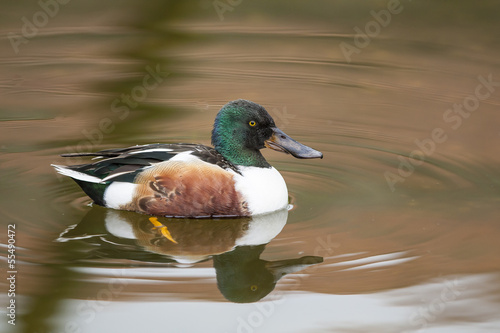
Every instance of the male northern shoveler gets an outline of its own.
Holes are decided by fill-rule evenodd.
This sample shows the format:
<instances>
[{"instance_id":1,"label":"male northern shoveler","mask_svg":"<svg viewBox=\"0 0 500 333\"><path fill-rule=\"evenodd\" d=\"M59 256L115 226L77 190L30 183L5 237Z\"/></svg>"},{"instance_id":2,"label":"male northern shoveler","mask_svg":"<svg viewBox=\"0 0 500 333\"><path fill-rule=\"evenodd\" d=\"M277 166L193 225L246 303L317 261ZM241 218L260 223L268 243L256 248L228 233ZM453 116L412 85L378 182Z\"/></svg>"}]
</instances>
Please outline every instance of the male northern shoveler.
<instances>
[{"instance_id":1,"label":"male northern shoveler","mask_svg":"<svg viewBox=\"0 0 500 333\"><path fill-rule=\"evenodd\" d=\"M97 161L90 164L67 166L53 165L58 173L71 177L95 203L110 208L134 211L153 215L184 217L246 216L262 214L285 208L288 203L288 194L286 185L280 173L267 162L259 150L265 147L289 154L297 158L322 158L323 154L294 140L277 128L272 118L262 106L247 100L237 100L228 103L217 113L212 134L212 143L214 148L196 144L149 144L120 149L113 149L90 153L65 154L61 156L94 156Z\"/></svg>"}]
</instances>

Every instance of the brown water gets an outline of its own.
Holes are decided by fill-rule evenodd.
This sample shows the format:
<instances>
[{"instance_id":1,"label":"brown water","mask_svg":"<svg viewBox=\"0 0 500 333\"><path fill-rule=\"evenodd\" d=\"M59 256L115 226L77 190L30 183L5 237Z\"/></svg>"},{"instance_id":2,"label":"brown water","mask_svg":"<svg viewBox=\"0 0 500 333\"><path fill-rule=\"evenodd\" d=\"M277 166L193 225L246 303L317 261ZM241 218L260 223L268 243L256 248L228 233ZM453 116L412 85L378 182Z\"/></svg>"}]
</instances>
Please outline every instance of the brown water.
<instances>
[{"instance_id":1,"label":"brown water","mask_svg":"<svg viewBox=\"0 0 500 333\"><path fill-rule=\"evenodd\" d=\"M0 331L27 332L411 332L500 332L500 151L500 57L498 2L440 1L314 1L190 1L182 2L125 0L112 2L72 1L43 9L37 1L1 4L0 93L0 137L2 278ZM289 187L293 209L266 218L208 221L160 219L177 243L153 231L147 216L95 207L71 180L58 176L49 165L86 162L63 159L58 154L158 142L192 142L208 144L214 116L223 104L238 97L264 104L280 128L294 138L323 152L324 160L300 160L270 151L264 152L268 161L281 171ZM16 240L15 267L8 268L9 238ZM15 300L15 327L5 314L10 301ZM10 276L15 275L15 296L9 296ZM9 234L8 225L15 225L15 234ZM370 37L360 37L367 28Z\"/></svg>"}]
</instances>

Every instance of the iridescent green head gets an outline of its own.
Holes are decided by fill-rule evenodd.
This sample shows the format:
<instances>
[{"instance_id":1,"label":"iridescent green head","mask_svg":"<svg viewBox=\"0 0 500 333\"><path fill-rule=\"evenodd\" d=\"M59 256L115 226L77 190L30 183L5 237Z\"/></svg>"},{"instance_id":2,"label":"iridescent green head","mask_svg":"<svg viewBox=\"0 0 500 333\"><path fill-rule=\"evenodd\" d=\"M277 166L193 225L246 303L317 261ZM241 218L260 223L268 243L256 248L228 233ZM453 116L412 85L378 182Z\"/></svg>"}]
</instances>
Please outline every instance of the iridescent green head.
<instances>
[{"instance_id":1,"label":"iridescent green head","mask_svg":"<svg viewBox=\"0 0 500 333\"><path fill-rule=\"evenodd\" d=\"M266 110L261 106L253 102L241 99L230 102L223 106L216 117L212 134L212 143L215 149L225 157L230 162L236 165L247 166L264 167L268 168L270 166L262 155L260 149L267 147L282 152L291 154L297 158L322 158L323 154L294 140L277 128L272 118Z\"/></svg>"}]
</instances>

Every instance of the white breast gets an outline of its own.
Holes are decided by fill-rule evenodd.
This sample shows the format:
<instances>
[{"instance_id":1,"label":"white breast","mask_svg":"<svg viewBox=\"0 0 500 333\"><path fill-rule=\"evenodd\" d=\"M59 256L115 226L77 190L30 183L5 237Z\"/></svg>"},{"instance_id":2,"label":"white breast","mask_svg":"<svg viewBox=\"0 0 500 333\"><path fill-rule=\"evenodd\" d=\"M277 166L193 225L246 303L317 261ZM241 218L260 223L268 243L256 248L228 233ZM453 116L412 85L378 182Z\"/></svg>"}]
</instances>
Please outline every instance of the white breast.
<instances>
[{"instance_id":1,"label":"white breast","mask_svg":"<svg viewBox=\"0 0 500 333\"><path fill-rule=\"evenodd\" d=\"M288 193L285 181L281 175L274 167L268 168L238 166L241 175L235 174L234 178L235 182L235 187L238 192L242 194L248 205L249 210L252 215L262 214L272 212L287 207L288 203Z\"/></svg>"}]
</instances>

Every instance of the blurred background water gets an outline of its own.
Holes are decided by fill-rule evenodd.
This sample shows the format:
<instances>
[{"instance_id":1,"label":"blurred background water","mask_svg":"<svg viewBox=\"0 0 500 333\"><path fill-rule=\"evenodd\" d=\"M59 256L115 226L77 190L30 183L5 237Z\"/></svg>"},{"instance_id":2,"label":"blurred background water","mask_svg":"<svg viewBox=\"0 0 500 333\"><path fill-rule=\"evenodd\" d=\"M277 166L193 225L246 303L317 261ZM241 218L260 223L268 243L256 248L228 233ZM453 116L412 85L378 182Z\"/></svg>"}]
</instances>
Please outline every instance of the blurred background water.
<instances>
[{"instance_id":1,"label":"blurred background water","mask_svg":"<svg viewBox=\"0 0 500 333\"><path fill-rule=\"evenodd\" d=\"M139 330L191 332L500 332L500 291L500 209L500 74L499 3L495 1L255 1L244 0L136 1L23 0L2 2L0 6L0 195L2 280L0 328L2 332L133 332ZM249 99L265 106L281 129L294 138L323 152L324 160L300 160L267 150L263 154L287 179L293 210L262 219L204 221L160 219L179 244L152 232L147 216L88 206L90 201L71 180L59 177L49 165L85 163L85 159L62 159L59 154L161 142L190 142L208 144L214 116L224 103L239 98ZM9 239L16 237L15 297L9 295ZM16 301L16 326L8 324L10 300ZM15 225L15 236L9 237L8 225Z\"/></svg>"}]
</instances>

